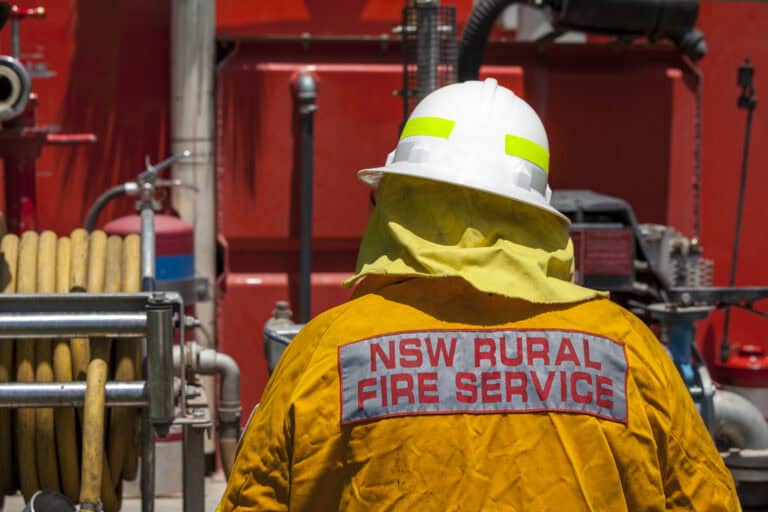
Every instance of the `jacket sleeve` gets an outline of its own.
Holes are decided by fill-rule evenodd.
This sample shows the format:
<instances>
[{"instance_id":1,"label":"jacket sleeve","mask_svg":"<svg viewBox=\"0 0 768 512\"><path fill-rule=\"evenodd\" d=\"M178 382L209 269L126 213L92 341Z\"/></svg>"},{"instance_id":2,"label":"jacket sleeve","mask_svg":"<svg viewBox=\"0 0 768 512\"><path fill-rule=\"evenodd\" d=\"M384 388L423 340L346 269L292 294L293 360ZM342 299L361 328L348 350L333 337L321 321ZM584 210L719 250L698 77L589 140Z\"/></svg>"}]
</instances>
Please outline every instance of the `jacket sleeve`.
<instances>
[{"instance_id":1,"label":"jacket sleeve","mask_svg":"<svg viewBox=\"0 0 768 512\"><path fill-rule=\"evenodd\" d=\"M220 512L285 511L289 510L292 452L294 436L293 411L293 394L302 376L305 372L323 335L331 324L345 309L343 305L319 316L307 325L291 342L283 354L263 393L261 401L251 416L238 448L237 458L228 481L227 488L217 509Z\"/></svg>"},{"instance_id":2,"label":"jacket sleeve","mask_svg":"<svg viewBox=\"0 0 768 512\"><path fill-rule=\"evenodd\" d=\"M642 346L651 377L640 387L646 401L646 412L652 428L657 445L658 458L665 491L667 510L683 511L734 512L741 510L733 481L676 367L653 333L638 318L630 317L633 329L642 339Z\"/></svg>"}]
</instances>

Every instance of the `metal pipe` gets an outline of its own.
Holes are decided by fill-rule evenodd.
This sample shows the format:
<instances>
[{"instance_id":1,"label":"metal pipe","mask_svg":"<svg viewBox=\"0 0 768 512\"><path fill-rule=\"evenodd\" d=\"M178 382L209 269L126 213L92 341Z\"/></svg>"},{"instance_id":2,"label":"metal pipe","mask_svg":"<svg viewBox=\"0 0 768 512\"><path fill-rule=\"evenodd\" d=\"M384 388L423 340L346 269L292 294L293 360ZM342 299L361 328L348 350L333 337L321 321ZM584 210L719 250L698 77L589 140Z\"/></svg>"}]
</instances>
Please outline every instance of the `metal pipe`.
<instances>
[{"instance_id":1,"label":"metal pipe","mask_svg":"<svg viewBox=\"0 0 768 512\"><path fill-rule=\"evenodd\" d=\"M205 344L211 348L216 348L216 300L212 289L217 277L216 258L216 191L214 83L216 72L216 2L209 0L171 0L171 19L170 142L172 151L191 150L192 157L176 163L172 168L172 178L195 187L197 191L187 188L175 187L171 189L171 201L181 219L194 227L194 275L207 281L209 301L195 303L195 315L206 333ZM214 379L206 378L201 382L213 397ZM213 442L206 436L204 440L206 452L212 454L216 451Z\"/></svg>"},{"instance_id":2,"label":"metal pipe","mask_svg":"<svg viewBox=\"0 0 768 512\"><path fill-rule=\"evenodd\" d=\"M725 438L733 447L745 449L768 449L768 424L760 411L747 399L735 393L719 389L714 396L714 411L715 419L713 433L716 438Z\"/></svg>"},{"instance_id":3,"label":"metal pipe","mask_svg":"<svg viewBox=\"0 0 768 512\"><path fill-rule=\"evenodd\" d=\"M147 377L148 385L151 390L149 397L149 416L151 422L160 436L164 437L175 418L173 386L173 359L172 350L173 336L172 309L169 304L159 302L148 307L147 316L148 327L147 352Z\"/></svg>"},{"instance_id":4,"label":"metal pipe","mask_svg":"<svg viewBox=\"0 0 768 512\"><path fill-rule=\"evenodd\" d=\"M312 250L313 235L312 230L313 202L313 117L316 110L317 83L314 77L309 73L302 73L296 78L295 86L300 118L300 174L301 178L300 191L301 211L300 220L300 278L299 301L299 318L302 323L308 322L310 317L311 292Z\"/></svg>"},{"instance_id":5,"label":"metal pipe","mask_svg":"<svg viewBox=\"0 0 768 512\"><path fill-rule=\"evenodd\" d=\"M184 441L183 446L183 463L182 467L183 479L183 512L200 512L204 509L205 495L205 456L204 447L205 429L197 425L184 425L183 430Z\"/></svg>"},{"instance_id":6,"label":"metal pipe","mask_svg":"<svg viewBox=\"0 0 768 512\"><path fill-rule=\"evenodd\" d=\"M141 461L140 480L142 512L154 512L155 484L155 427L152 406L164 414L162 397L154 391L153 382L159 378L162 382L162 376L156 374L159 361L150 356L150 352L158 351L162 356L162 351L157 342L150 344L148 338L144 336L142 340L141 353L143 364L143 373L147 378L153 393L150 399L150 406L142 411L140 426ZM154 212L152 206L154 187L151 183L142 185L141 193L144 204L140 212L141 220L140 240L141 244L141 289L145 292L154 291L156 283L155 276L155 233ZM153 315L153 322L158 320Z\"/></svg>"},{"instance_id":7,"label":"metal pipe","mask_svg":"<svg viewBox=\"0 0 768 512\"><path fill-rule=\"evenodd\" d=\"M240 370L234 359L227 354L210 349L203 349L198 352L196 370L202 374L219 374L220 380L219 420L221 437L239 438L240 419L241 415L240 388Z\"/></svg>"},{"instance_id":8,"label":"metal pipe","mask_svg":"<svg viewBox=\"0 0 768 512\"><path fill-rule=\"evenodd\" d=\"M222 425L222 436L239 438L239 430L241 413L240 390L240 370L235 360L227 354L206 348L201 348L194 342L189 344L189 350L191 357L187 357L191 370L196 373L203 375L220 375L219 420ZM173 349L173 363L177 371L181 371L184 364L182 347L175 345Z\"/></svg>"},{"instance_id":9,"label":"metal pipe","mask_svg":"<svg viewBox=\"0 0 768 512\"><path fill-rule=\"evenodd\" d=\"M142 285L142 291L154 291L156 274L155 265L155 225L154 220L155 214L151 207L141 209L141 263Z\"/></svg>"},{"instance_id":10,"label":"metal pipe","mask_svg":"<svg viewBox=\"0 0 768 512\"><path fill-rule=\"evenodd\" d=\"M151 294L147 293L70 293L40 294L21 293L17 294L6 294L0 295L0 313L24 313L28 312L41 313L75 313L88 312L92 313L115 312L143 312ZM164 292L170 301L178 294L174 292Z\"/></svg>"},{"instance_id":11,"label":"metal pipe","mask_svg":"<svg viewBox=\"0 0 768 512\"><path fill-rule=\"evenodd\" d=\"M155 436L148 409L143 409L141 419L141 463L140 478L141 500L141 508L142 512L154 512L155 482Z\"/></svg>"},{"instance_id":12,"label":"metal pipe","mask_svg":"<svg viewBox=\"0 0 768 512\"><path fill-rule=\"evenodd\" d=\"M79 407L83 406L86 387L86 382L21 383L17 382L0 384L0 408ZM146 381L136 381L134 382L107 382L105 388L107 406L118 407L145 407L148 403Z\"/></svg>"},{"instance_id":13,"label":"metal pipe","mask_svg":"<svg viewBox=\"0 0 768 512\"><path fill-rule=\"evenodd\" d=\"M147 314L142 312L112 312L105 313L0 313L0 339L25 338L55 338L106 337L134 337L143 335L147 329Z\"/></svg>"},{"instance_id":14,"label":"metal pipe","mask_svg":"<svg viewBox=\"0 0 768 512\"><path fill-rule=\"evenodd\" d=\"M173 346L173 355L174 367L183 374L186 368L185 358L189 362L190 368L193 372L204 375L213 375L218 374L220 378L220 390L218 410L221 456L225 472L228 477L234 461L237 443L240 437L240 423L242 410L240 399L240 371L236 362L228 355L211 349L201 348L193 342L188 345L186 350L180 346ZM189 353L184 359L185 352Z\"/></svg>"},{"instance_id":15,"label":"metal pipe","mask_svg":"<svg viewBox=\"0 0 768 512\"><path fill-rule=\"evenodd\" d=\"M215 16L216 2L209 0L171 0L171 126L170 130L171 150L175 153L188 149L193 153L191 157L175 164L172 169L172 177L195 186L199 192L176 187L172 189L172 203L182 219L194 226L194 247L195 275L207 278L210 287L216 280L216 220L215 203L216 198L214 148L214 125L215 29ZM210 338L209 347L215 348L215 301L210 301L196 304L196 315Z\"/></svg>"}]
</instances>

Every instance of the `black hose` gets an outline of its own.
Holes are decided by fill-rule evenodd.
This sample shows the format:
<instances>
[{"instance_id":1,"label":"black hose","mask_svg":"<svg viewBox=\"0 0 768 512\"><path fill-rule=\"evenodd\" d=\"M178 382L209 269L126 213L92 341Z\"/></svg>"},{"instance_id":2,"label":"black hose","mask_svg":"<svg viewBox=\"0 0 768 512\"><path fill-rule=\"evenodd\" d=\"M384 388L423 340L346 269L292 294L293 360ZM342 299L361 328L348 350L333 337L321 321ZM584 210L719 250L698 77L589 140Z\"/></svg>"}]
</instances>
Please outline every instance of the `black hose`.
<instances>
[{"instance_id":1,"label":"black hose","mask_svg":"<svg viewBox=\"0 0 768 512\"><path fill-rule=\"evenodd\" d=\"M479 69L483 60L484 50L493 24L503 10L509 5L520 2L522 0L482 0L475 5L465 27L460 45L458 72L458 78L460 82L468 80L477 80L479 75Z\"/></svg>"},{"instance_id":2,"label":"black hose","mask_svg":"<svg viewBox=\"0 0 768 512\"><path fill-rule=\"evenodd\" d=\"M603 1L587 0L564 2L550 0L538 3L539 7L547 5L559 14L558 24L578 30L597 33L644 35L652 39L669 38L675 43L679 50L695 61L707 54L707 46L702 33L693 26L698 10L698 4L680 0L651 1L647 0L624 1L618 0ZM480 0L473 9L463 32L459 53L458 81L477 80L486 44L494 22L505 8L522 0Z\"/></svg>"},{"instance_id":3,"label":"black hose","mask_svg":"<svg viewBox=\"0 0 768 512\"><path fill-rule=\"evenodd\" d=\"M85 228L89 233L95 229L95 225L102 210L111 200L122 195L125 195L126 191L126 186L122 184L113 187L101 194L93 204L86 217L85 222Z\"/></svg>"}]
</instances>

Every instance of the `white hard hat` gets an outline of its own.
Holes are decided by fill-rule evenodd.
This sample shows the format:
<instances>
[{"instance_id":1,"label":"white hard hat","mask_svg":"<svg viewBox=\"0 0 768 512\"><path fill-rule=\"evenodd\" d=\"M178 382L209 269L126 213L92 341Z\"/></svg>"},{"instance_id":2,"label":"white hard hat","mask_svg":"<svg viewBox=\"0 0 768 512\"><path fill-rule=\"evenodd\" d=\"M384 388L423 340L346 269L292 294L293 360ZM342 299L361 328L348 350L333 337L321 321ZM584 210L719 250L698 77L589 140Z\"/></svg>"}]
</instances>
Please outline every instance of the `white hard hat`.
<instances>
[{"instance_id":1,"label":"white hard hat","mask_svg":"<svg viewBox=\"0 0 768 512\"><path fill-rule=\"evenodd\" d=\"M449 85L432 92L417 105L405 125L396 149L390 153L384 166L360 170L358 175L362 181L376 188L383 174L407 175L462 186L495 194L523 202L549 212L565 223L570 224L569 219L550 205L551 190L548 185L549 157L548 140L542 122L531 107L507 88L500 86L495 79L490 78L483 81L470 81Z\"/></svg>"}]
</instances>

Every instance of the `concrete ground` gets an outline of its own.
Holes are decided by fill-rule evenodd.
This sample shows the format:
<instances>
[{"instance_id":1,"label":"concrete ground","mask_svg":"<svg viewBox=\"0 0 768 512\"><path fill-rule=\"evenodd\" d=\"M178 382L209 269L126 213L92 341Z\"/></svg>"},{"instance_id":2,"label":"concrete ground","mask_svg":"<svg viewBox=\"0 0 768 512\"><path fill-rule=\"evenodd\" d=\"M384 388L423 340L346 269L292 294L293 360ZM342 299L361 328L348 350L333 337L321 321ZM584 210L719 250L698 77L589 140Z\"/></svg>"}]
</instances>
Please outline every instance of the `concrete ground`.
<instances>
[{"instance_id":1,"label":"concrete ground","mask_svg":"<svg viewBox=\"0 0 768 512\"><path fill-rule=\"evenodd\" d=\"M206 487L205 512L213 512L215 509L226 487L226 482L223 474L219 473L206 479ZM182 501L181 497L158 497L155 503L155 512L182 512ZM15 497L7 497L5 501L5 507L1 509L4 512L22 512L24 503L20 496ZM122 512L141 512L141 503L139 499L135 498L127 498L123 502Z\"/></svg>"}]
</instances>

